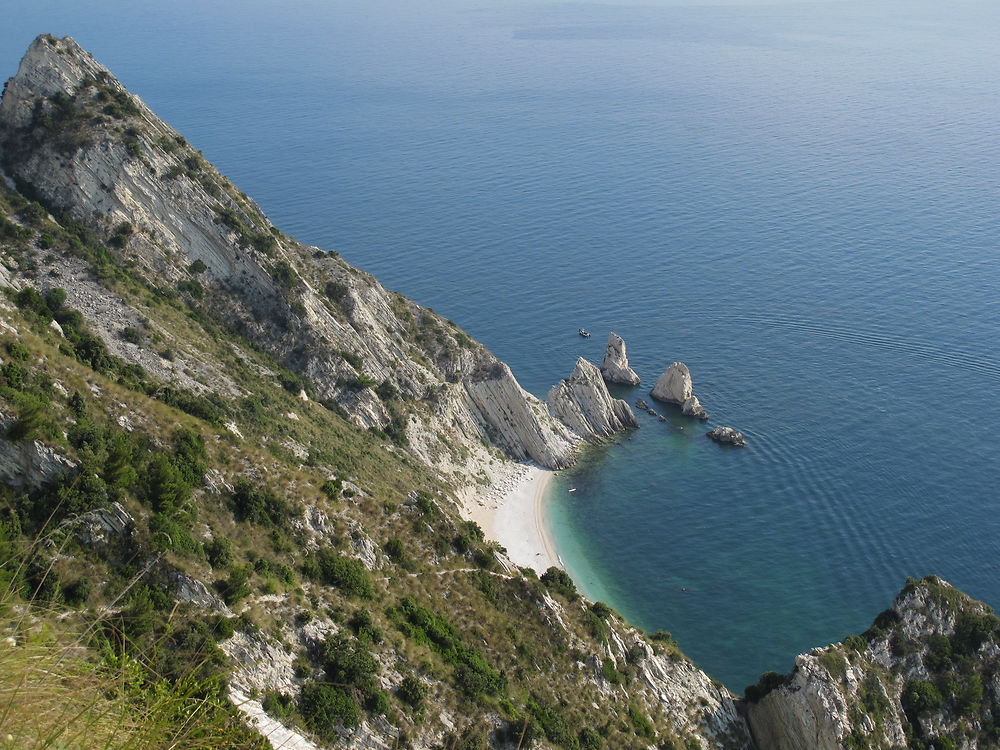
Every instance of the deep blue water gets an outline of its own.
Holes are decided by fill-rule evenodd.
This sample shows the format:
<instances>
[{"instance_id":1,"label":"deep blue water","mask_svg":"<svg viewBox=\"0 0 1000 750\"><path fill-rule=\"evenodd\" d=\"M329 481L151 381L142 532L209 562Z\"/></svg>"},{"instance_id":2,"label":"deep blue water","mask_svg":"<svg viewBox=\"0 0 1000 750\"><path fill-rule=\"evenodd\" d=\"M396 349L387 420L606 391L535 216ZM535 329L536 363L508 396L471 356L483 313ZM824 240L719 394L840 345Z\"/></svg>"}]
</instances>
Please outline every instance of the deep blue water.
<instances>
[{"instance_id":1,"label":"deep blue water","mask_svg":"<svg viewBox=\"0 0 1000 750\"><path fill-rule=\"evenodd\" d=\"M552 513L563 556L586 592L610 602L643 628L670 630L697 663L738 691L765 670L788 670L794 654L864 629L910 575L939 574L976 597L1000 606L1000 461L996 428L1000 420L1000 200L1000 4L993 2L590 3L315 0L288 8L264 2L87 3L13 0L0 31L0 75L11 75L30 38L43 31L74 36L263 206L276 224L304 241L335 250L401 291L455 320L509 362L525 387L540 395L571 370L578 354L599 361L608 330L624 335L645 387L621 394L634 401L672 360L685 360L712 421L742 428L750 442L744 450L723 449L703 437L704 426L673 414L668 425L650 419L621 445L596 450L554 490ZM581 325L595 333L587 342L575 335Z\"/></svg>"}]
</instances>

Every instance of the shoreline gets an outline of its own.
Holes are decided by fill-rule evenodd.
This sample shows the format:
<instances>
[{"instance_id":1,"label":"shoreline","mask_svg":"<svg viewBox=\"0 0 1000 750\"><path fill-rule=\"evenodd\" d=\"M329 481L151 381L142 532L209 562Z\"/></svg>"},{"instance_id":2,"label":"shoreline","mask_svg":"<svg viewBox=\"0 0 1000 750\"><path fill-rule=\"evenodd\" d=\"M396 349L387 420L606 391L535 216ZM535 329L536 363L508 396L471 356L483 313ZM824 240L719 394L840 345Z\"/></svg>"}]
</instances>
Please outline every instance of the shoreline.
<instances>
[{"instance_id":1,"label":"shoreline","mask_svg":"<svg viewBox=\"0 0 1000 750\"><path fill-rule=\"evenodd\" d=\"M463 516L479 524L487 539L497 542L506 548L508 557L518 566L531 568L540 574L554 566L563 569L545 514L546 493L556 472L530 464L515 463L505 466L491 475L491 486L485 487L470 500L463 504Z\"/></svg>"}]
</instances>

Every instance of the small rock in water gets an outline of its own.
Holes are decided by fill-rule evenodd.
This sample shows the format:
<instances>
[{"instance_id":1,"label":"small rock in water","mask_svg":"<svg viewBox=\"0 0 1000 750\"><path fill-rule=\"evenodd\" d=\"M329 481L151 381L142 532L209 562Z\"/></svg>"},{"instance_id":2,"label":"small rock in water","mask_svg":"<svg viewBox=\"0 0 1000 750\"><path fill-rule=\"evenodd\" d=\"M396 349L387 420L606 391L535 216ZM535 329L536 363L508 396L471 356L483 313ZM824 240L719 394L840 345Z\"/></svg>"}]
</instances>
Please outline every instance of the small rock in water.
<instances>
[{"instance_id":1,"label":"small rock in water","mask_svg":"<svg viewBox=\"0 0 1000 750\"><path fill-rule=\"evenodd\" d=\"M728 444L735 446L745 446L745 439L743 433L738 431L731 427L718 426L707 433L708 437L718 442Z\"/></svg>"}]
</instances>

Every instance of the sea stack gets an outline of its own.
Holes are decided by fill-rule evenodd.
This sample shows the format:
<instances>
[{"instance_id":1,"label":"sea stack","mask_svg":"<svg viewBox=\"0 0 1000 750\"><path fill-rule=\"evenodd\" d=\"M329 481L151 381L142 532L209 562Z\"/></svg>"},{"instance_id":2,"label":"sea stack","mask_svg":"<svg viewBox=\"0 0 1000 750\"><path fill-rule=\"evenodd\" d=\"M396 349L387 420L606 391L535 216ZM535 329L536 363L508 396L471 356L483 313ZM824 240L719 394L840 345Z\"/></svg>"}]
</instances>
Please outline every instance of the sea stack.
<instances>
[{"instance_id":1,"label":"sea stack","mask_svg":"<svg viewBox=\"0 0 1000 750\"><path fill-rule=\"evenodd\" d=\"M636 372L630 368L626 352L626 345L623 339L612 331L609 336L604 357L600 367L601 374L606 382L634 386L640 384L640 379Z\"/></svg>"},{"instance_id":2,"label":"sea stack","mask_svg":"<svg viewBox=\"0 0 1000 750\"><path fill-rule=\"evenodd\" d=\"M616 432L640 426L630 407L625 401L612 398L596 366L581 357L577 361L576 366L570 378L561 381L551 388L546 400L550 413L583 438L596 439L608 437Z\"/></svg>"},{"instance_id":3,"label":"sea stack","mask_svg":"<svg viewBox=\"0 0 1000 750\"><path fill-rule=\"evenodd\" d=\"M688 368L683 362L675 362L660 376L650 393L653 398L662 401L679 404L683 414L701 419L708 419L708 415L701 405L697 397L693 395L692 377Z\"/></svg>"}]
</instances>

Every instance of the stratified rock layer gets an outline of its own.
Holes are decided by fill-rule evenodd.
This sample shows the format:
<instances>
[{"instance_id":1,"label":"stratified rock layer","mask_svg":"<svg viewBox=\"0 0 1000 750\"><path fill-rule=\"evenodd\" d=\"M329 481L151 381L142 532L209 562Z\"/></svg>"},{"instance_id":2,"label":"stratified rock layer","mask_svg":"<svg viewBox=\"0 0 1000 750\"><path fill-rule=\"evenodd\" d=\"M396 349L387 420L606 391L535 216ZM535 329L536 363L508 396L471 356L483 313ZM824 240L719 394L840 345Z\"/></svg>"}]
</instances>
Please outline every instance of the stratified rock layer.
<instances>
[{"instance_id":1,"label":"stratified rock layer","mask_svg":"<svg viewBox=\"0 0 1000 750\"><path fill-rule=\"evenodd\" d=\"M577 362L571 377L561 381L551 388L546 399L550 412L583 438L590 439L606 437L625 429L639 426L634 414L626 401L612 398L597 368L581 357Z\"/></svg>"},{"instance_id":2,"label":"stratified rock layer","mask_svg":"<svg viewBox=\"0 0 1000 750\"><path fill-rule=\"evenodd\" d=\"M693 395L693 388L691 375L687 366L681 362L676 362L671 364L663 374L659 377L650 394L655 399L680 405L683 414L706 420L708 415L701 405L697 397Z\"/></svg>"},{"instance_id":3,"label":"stratified rock layer","mask_svg":"<svg viewBox=\"0 0 1000 750\"><path fill-rule=\"evenodd\" d=\"M606 382L634 386L640 384L640 379L636 372L630 367L626 351L626 345L623 339L612 331L609 336L604 357L600 367L601 374Z\"/></svg>"}]
</instances>

